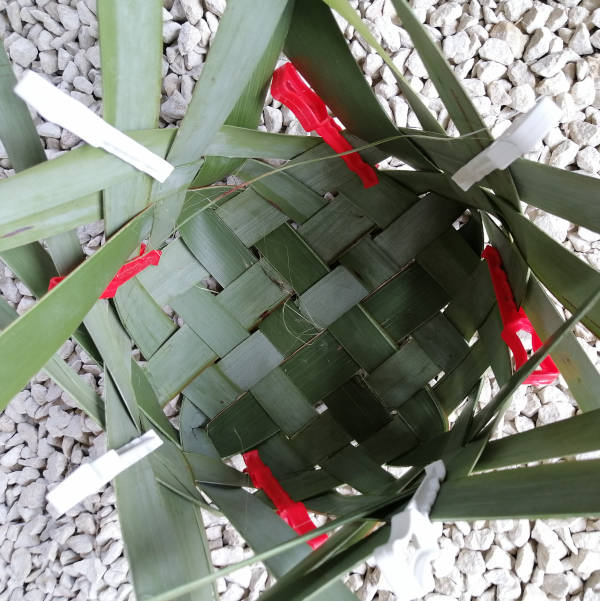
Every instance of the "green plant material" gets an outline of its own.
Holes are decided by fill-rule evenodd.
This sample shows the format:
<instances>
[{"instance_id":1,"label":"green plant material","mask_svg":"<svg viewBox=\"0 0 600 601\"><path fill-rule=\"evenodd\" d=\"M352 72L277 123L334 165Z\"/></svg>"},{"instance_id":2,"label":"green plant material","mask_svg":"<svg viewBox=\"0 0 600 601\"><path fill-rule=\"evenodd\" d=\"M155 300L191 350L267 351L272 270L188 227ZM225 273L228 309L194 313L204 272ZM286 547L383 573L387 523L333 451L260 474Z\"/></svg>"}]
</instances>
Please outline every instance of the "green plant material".
<instances>
[{"instance_id":1,"label":"green plant material","mask_svg":"<svg viewBox=\"0 0 600 601\"><path fill-rule=\"evenodd\" d=\"M591 294L600 288L600 274L569 251L553 240L524 217L513 212L505 212L504 216L521 254L540 281L571 313L576 313L585 301ZM592 308L582 321L596 336L600 336L600 304Z\"/></svg>"},{"instance_id":2,"label":"green plant material","mask_svg":"<svg viewBox=\"0 0 600 601\"><path fill-rule=\"evenodd\" d=\"M600 461L586 461L568 462L492 472L444 482L431 513L432 519L448 521L464 519L563 518L575 516L599 516L600 481L597 477Z\"/></svg>"},{"instance_id":3,"label":"green plant material","mask_svg":"<svg viewBox=\"0 0 600 601\"><path fill-rule=\"evenodd\" d=\"M13 93L13 89L17 81L3 46L0 50L0 105L3 109L0 113L0 137L15 171L20 171L35 164L45 161L46 157L39 137L25 103Z\"/></svg>"},{"instance_id":4,"label":"green plant material","mask_svg":"<svg viewBox=\"0 0 600 601\"><path fill-rule=\"evenodd\" d=\"M156 127L158 122L161 86L162 22L162 3L158 0L136 0L125 2L109 0L98 4L98 14L101 45L103 116L109 123L122 130L150 129ZM124 182L105 189L103 193L103 204L106 236L110 235L144 208L148 204L152 181L149 176L138 171ZM136 26L132 32L131 23Z\"/></svg>"},{"instance_id":5,"label":"green plant material","mask_svg":"<svg viewBox=\"0 0 600 601\"><path fill-rule=\"evenodd\" d=\"M46 364L43 369L62 389L66 391L82 410L100 426L105 428L104 411L104 404L102 400L91 387L87 385L59 355L55 353ZM0 296L0 330L5 328L18 317L17 312Z\"/></svg>"},{"instance_id":6,"label":"green plant material","mask_svg":"<svg viewBox=\"0 0 600 601\"><path fill-rule=\"evenodd\" d=\"M167 160L177 168L164 184L154 186L153 197L157 202L151 238L151 242L155 247L171 233L183 205L185 190L199 169L197 163L206 151L212 138L227 119L249 82L259 62L273 41L280 21L289 2L278 0L266 0L257 5L247 3L243 0L231 0L219 24L219 29L193 93L191 102L167 156ZM223 71L236 72L236 78L226 78L219 76ZM276 46L281 44L280 33L275 40ZM254 35L257 30L262 31L260 36Z\"/></svg>"},{"instance_id":7,"label":"green plant material","mask_svg":"<svg viewBox=\"0 0 600 601\"><path fill-rule=\"evenodd\" d=\"M302 0L296 3L291 25L284 48L286 54L341 121L353 133L368 142L399 135L398 131L388 118L365 81L361 71L351 55L344 39L330 11L321 0ZM415 168L431 170L432 165L410 140L398 139L381 146L382 150L388 151Z\"/></svg>"},{"instance_id":8,"label":"green plant material","mask_svg":"<svg viewBox=\"0 0 600 601\"><path fill-rule=\"evenodd\" d=\"M245 90L241 94L235 106L225 121L225 125L231 125L253 129L257 128L264 105L269 83L277 61L281 53L284 40L288 30L292 12L293 2L289 2L273 34L271 42L258 62ZM240 159L228 159L216 156L207 156L199 172L193 181L192 186L199 186L212 183L236 171L244 161Z\"/></svg>"},{"instance_id":9,"label":"green plant material","mask_svg":"<svg viewBox=\"0 0 600 601\"><path fill-rule=\"evenodd\" d=\"M600 444L597 434L600 423L600 410L596 409L585 415L580 415L531 430L490 442L486 447L475 467L475 471L481 471L516 465L553 458L567 457L572 455L599 450Z\"/></svg>"},{"instance_id":10,"label":"green plant material","mask_svg":"<svg viewBox=\"0 0 600 601\"><path fill-rule=\"evenodd\" d=\"M26 385L30 378L39 371L77 327L102 293L116 272L139 243L148 215L144 212L122 229L97 252L80 266L25 314L10 324L0 335L0 356L4 357L0 365L0 379L3 383L0 399L0 408L5 407L15 394ZM77 304L72 303L72 299L77 299Z\"/></svg>"},{"instance_id":11,"label":"green plant material","mask_svg":"<svg viewBox=\"0 0 600 601\"><path fill-rule=\"evenodd\" d=\"M366 24L362 20L359 15L351 6L347 0L324 0L331 8L335 10L356 29L365 40L374 48L394 74L400 90L415 113L420 122L422 127L426 130L443 134L445 133L443 129L430 111L404 78L401 72L395 64L392 59L377 41Z\"/></svg>"},{"instance_id":12,"label":"green plant material","mask_svg":"<svg viewBox=\"0 0 600 601\"><path fill-rule=\"evenodd\" d=\"M526 290L521 286L517 288L514 282L521 280L520 276L515 277L517 271L527 273L527 265L515 247L491 220L484 218L484 224L493 243L501 252L513 291L523 290L523 306L527 314L531 316L532 323L542 340L546 338L559 327L563 319L551 302L535 277L529 277ZM572 332L568 332L552 354L552 357L569 386L571 392L582 410L586 411L599 408L600 402L596 391L600 389L600 375Z\"/></svg>"},{"instance_id":13,"label":"green plant material","mask_svg":"<svg viewBox=\"0 0 600 601\"><path fill-rule=\"evenodd\" d=\"M600 231L600 219L589 199L597 196L600 190L600 184L595 177L577 177L577 174L543 164L522 159L518 159L511 165L510 170L516 183L519 194L525 202L575 223L596 231ZM565 197L570 200L565 203Z\"/></svg>"},{"instance_id":14,"label":"green plant material","mask_svg":"<svg viewBox=\"0 0 600 601\"><path fill-rule=\"evenodd\" d=\"M156 482L150 459L146 456L115 478L114 485L128 559L137 597L144 599L161 592L169 590L202 574L208 574L211 570L202 520L197 507ZM108 373L106 379L106 414L108 443L111 448L118 448L140 434L139 430L130 420L128 413ZM188 601L203 601L216 599L211 588L207 587L179 598ZM161 453L162 447L153 453Z\"/></svg>"},{"instance_id":15,"label":"green plant material","mask_svg":"<svg viewBox=\"0 0 600 601\"><path fill-rule=\"evenodd\" d=\"M479 433L488 426L491 419L495 416L494 422L500 417L510 402L512 395L518 386L538 367L541 362L560 342L564 337L596 304L600 298L600 288L579 307L577 311L556 330L536 352L532 354L522 367L512 375L508 382L503 386L493 399L475 416L471 433L475 434Z\"/></svg>"}]
</instances>

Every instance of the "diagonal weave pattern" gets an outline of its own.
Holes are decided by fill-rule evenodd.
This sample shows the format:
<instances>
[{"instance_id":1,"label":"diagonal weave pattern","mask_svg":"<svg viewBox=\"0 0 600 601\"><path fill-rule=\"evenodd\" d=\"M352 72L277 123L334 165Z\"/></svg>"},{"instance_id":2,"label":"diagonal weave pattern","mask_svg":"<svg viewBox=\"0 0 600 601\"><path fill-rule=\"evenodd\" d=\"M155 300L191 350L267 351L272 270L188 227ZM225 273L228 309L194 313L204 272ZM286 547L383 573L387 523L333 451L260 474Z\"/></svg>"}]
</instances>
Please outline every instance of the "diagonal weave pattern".
<instances>
[{"instance_id":1,"label":"diagonal weave pattern","mask_svg":"<svg viewBox=\"0 0 600 601\"><path fill-rule=\"evenodd\" d=\"M446 429L448 416L473 390L490 362L490 348L502 349L497 340L499 322L487 267L480 262L471 227L452 227L466 207L435 193L417 195L390 175L382 175L379 185L367 191L339 159L304 163L330 153L323 144L293 159L300 165L276 173L263 163L248 160L237 173L246 182L264 176L242 192L221 193L213 203L202 189L189 196L197 212L199 199L206 206L181 226L181 236L166 246L159 266L142 273L118 294L118 306L123 324L148 361L145 370L161 404L165 404L180 391L205 416L202 425L223 458L255 447L295 500L311 498L307 506L318 511L337 513L350 501L328 491L345 482L370 495L395 482L381 463L402 464L402 455ZM185 323L178 329L161 309L169 304ZM204 288L202 282L211 275L223 290L217 293ZM138 306L155 316L153 322L137 322ZM467 343L478 329L481 337L471 346ZM477 289L476 297L464 292Z\"/></svg>"}]
</instances>

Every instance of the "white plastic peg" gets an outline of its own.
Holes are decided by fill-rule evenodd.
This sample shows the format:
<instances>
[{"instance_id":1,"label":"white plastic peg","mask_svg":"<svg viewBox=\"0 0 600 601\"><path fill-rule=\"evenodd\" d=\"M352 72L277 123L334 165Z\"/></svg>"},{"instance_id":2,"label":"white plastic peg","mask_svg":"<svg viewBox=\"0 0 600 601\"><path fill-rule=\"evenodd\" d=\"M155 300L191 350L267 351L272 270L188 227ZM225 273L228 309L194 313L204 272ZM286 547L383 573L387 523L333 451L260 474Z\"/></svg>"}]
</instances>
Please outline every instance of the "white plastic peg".
<instances>
[{"instance_id":1,"label":"white plastic peg","mask_svg":"<svg viewBox=\"0 0 600 601\"><path fill-rule=\"evenodd\" d=\"M452 179L459 187L465 191L496 169L505 169L513 162L523 154L532 150L541 139L554 127L559 123L562 113L558 106L547 97L541 97L530 111L516 118L509 128L496 140L455 173Z\"/></svg>"},{"instance_id":2,"label":"white plastic peg","mask_svg":"<svg viewBox=\"0 0 600 601\"><path fill-rule=\"evenodd\" d=\"M172 165L105 121L84 105L54 86L41 76L31 71L27 71L14 89L15 93L30 105L46 119L65 128L95 147L100 147L149 175L160 182L164 182L174 169Z\"/></svg>"},{"instance_id":3,"label":"white plastic peg","mask_svg":"<svg viewBox=\"0 0 600 601\"><path fill-rule=\"evenodd\" d=\"M392 517L390 538L386 544L376 548L374 552L375 561L399 601L409 601L423 596L435 588L431 564L438 554L437 532L429 518L429 513L437 497L441 483L446 473L443 461L439 460L425 467L426 475L412 498L403 510ZM408 547L413 537L416 544L414 550Z\"/></svg>"},{"instance_id":4,"label":"white plastic peg","mask_svg":"<svg viewBox=\"0 0 600 601\"><path fill-rule=\"evenodd\" d=\"M162 445L162 440L154 430L149 430L139 437L134 439L119 449L109 451L92 462L81 465L51 491L47 495L47 499L58 514L63 514L88 496L95 493L117 475Z\"/></svg>"}]
</instances>

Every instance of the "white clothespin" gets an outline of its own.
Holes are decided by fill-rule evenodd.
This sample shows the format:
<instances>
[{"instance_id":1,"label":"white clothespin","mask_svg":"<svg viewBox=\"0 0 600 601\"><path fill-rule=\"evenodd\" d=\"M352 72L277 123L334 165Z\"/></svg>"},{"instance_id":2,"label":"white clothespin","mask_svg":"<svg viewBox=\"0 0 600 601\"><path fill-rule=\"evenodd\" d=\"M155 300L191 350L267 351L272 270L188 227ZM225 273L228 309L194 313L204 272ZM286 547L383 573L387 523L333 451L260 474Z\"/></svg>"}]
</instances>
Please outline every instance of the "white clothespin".
<instances>
[{"instance_id":1,"label":"white clothespin","mask_svg":"<svg viewBox=\"0 0 600 601\"><path fill-rule=\"evenodd\" d=\"M434 502L446 473L443 461L439 460L425 467L426 475L416 492L403 511L393 516L391 523L391 533L387 543L374 549L374 559L399 601L409 601L423 596L435 588L431 565L438 553L437 532L429 518L429 513ZM408 548L413 536L416 542L416 550Z\"/></svg>"},{"instance_id":2,"label":"white clothespin","mask_svg":"<svg viewBox=\"0 0 600 601\"><path fill-rule=\"evenodd\" d=\"M44 78L31 71L27 71L14 89L15 93L39 112L44 118L65 128L95 147L100 147L151 176L160 182L164 182L174 169L172 165L131 138L109 124L84 105L54 86Z\"/></svg>"},{"instance_id":3,"label":"white clothespin","mask_svg":"<svg viewBox=\"0 0 600 601\"><path fill-rule=\"evenodd\" d=\"M509 128L495 141L472 159L452 176L452 180L462 189L466 191L474 184L496 169L506 169L509 165L523 154L532 150L539 141L554 127L559 124L562 113L558 106L547 97L541 97L530 111L516 118Z\"/></svg>"},{"instance_id":4,"label":"white clothespin","mask_svg":"<svg viewBox=\"0 0 600 601\"><path fill-rule=\"evenodd\" d=\"M116 450L110 450L92 462L81 465L51 491L47 495L47 500L59 514L63 514L88 496L95 493L117 475L162 445L163 442L154 430L149 430L139 437L134 439L127 444Z\"/></svg>"}]
</instances>

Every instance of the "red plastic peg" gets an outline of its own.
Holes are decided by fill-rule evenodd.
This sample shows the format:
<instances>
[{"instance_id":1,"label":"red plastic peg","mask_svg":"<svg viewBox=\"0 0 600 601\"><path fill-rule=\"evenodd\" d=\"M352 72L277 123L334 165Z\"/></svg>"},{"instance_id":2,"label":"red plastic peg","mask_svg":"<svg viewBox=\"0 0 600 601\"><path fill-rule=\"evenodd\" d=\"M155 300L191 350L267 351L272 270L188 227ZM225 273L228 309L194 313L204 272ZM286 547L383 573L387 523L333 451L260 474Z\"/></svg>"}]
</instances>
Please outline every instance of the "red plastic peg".
<instances>
[{"instance_id":1,"label":"red plastic peg","mask_svg":"<svg viewBox=\"0 0 600 601\"><path fill-rule=\"evenodd\" d=\"M327 112L327 108L324 102L302 79L292 63L288 62L274 71L271 87L271 93L273 97L287 106L296 116L306 131L316 131L331 148L337 153L347 152L353 149L351 145L341 134L341 129L334 120ZM359 153L355 152L340 157L345 161L349 169L358 175L361 179L365 188L378 184L378 177L376 171L360 157Z\"/></svg>"},{"instance_id":2,"label":"red plastic peg","mask_svg":"<svg viewBox=\"0 0 600 601\"><path fill-rule=\"evenodd\" d=\"M136 258L124 264L119 270L100 297L102 299L113 298L116 294L118 288L150 265L158 265L162 252L159 250L152 250L145 254L146 247L143 243L140 248L140 255ZM51 278L49 283L48 292L63 280L65 276Z\"/></svg>"},{"instance_id":3,"label":"red plastic peg","mask_svg":"<svg viewBox=\"0 0 600 601\"><path fill-rule=\"evenodd\" d=\"M517 333L523 331L530 333L532 337L532 347L535 352L542 346L542 342L522 308L517 309L513 294L505 272L502 266L502 259L497 249L492 246L487 246L481 256L487 261L503 324L502 338L514 355L516 369L520 368L528 359L528 355ZM551 384L559 376L559 370L551 357L547 356L536 369L522 384L541 385Z\"/></svg>"},{"instance_id":4,"label":"red plastic peg","mask_svg":"<svg viewBox=\"0 0 600 601\"><path fill-rule=\"evenodd\" d=\"M303 503L293 501L274 476L269 468L262 461L257 450L252 450L242 455L247 467L246 471L249 475L255 488L262 489L276 507L278 515L292 528L300 535L306 534L316 528L309 515ZM327 540L328 534L323 534L307 541L314 550Z\"/></svg>"}]
</instances>

